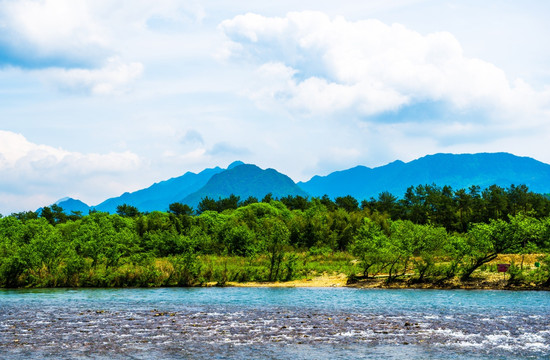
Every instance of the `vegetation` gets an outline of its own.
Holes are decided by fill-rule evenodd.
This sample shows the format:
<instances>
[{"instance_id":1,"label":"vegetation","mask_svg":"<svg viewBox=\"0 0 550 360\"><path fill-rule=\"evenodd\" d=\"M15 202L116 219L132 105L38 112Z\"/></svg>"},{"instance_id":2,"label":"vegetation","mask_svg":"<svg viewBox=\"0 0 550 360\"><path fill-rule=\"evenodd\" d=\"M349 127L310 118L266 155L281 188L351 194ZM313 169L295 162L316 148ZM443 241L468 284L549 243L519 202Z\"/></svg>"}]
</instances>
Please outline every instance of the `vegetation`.
<instances>
[{"instance_id":1,"label":"vegetation","mask_svg":"<svg viewBox=\"0 0 550 360\"><path fill-rule=\"evenodd\" d=\"M506 189L494 186L482 190L476 187L454 191L449 187L425 186L410 187L401 200L386 192L376 198L360 202L350 196L333 199L326 197L309 199L301 196L289 196L276 200L269 195L260 201L252 197L243 201L237 196L216 200L204 197L195 212L185 204L173 203L167 212L143 213L133 206L119 205L116 214L98 212L65 214L59 206L44 207L40 212L23 212L0 218L0 287L54 287L195 286L209 283L222 285L232 281L284 281L307 278L325 273L346 273L352 280L383 275L386 282L439 283L452 279L467 282L481 270L497 272L492 262L500 254L516 254L521 261L511 265L508 283L550 287L550 198L530 192L525 186L512 186ZM523 260L528 254L538 254L538 267L527 265Z\"/></svg>"}]
</instances>

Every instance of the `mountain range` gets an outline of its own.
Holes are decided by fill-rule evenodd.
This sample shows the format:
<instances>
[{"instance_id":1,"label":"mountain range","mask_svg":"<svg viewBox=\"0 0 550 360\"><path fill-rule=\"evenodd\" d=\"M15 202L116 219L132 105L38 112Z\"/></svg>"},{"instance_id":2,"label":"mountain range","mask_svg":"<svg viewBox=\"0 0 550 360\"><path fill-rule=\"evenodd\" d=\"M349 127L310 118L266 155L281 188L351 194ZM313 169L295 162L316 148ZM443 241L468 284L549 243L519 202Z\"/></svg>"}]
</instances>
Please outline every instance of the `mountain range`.
<instances>
[{"instance_id":1,"label":"mountain range","mask_svg":"<svg viewBox=\"0 0 550 360\"><path fill-rule=\"evenodd\" d=\"M332 198L340 196L351 195L359 200L368 199L386 191L398 197L402 196L408 187L424 184L449 185L455 190L475 185L485 188L494 184L504 187L525 184L531 191L539 193L550 193L550 165L527 157L521 157L506 153L479 153L477 154L441 154L429 155L407 163L400 161L396 161L383 166L372 168L361 166L334 172L325 176L315 176L306 182L295 183L287 176L273 169L262 169L254 165L236 161L224 169L217 167L204 170L198 173L188 172L181 176L157 183L145 189L108 199L98 205L90 207L79 200L65 198L56 203L67 212L80 211L85 214L90 209L114 213L118 205L127 204L137 207L140 211L149 212L157 210L166 211L170 203L179 202L196 208L202 198L208 197L215 199L227 197L232 194L239 196L243 200L251 196L261 199L270 192L274 198L292 195L319 197L326 195Z\"/></svg>"}]
</instances>

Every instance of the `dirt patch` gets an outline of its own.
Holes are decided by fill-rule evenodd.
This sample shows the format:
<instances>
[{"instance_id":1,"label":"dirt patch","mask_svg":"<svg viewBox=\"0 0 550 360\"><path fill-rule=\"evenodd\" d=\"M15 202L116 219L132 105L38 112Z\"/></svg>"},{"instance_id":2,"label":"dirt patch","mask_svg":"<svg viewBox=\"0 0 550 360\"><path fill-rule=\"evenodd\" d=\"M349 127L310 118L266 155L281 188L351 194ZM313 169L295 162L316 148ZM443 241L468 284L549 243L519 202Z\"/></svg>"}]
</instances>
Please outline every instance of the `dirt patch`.
<instances>
[{"instance_id":1,"label":"dirt patch","mask_svg":"<svg viewBox=\"0 0 550 360\"><path fill-rule=\"evenodd\" d=\"M346 286L360 288L377 288L400 289L410 288L411 289L460 289L473 290L477 289L482 290L550 290L547 288L543 288L533 283L527 284L514 284L509 282L509 276L495 273L481 272L470 278L471 279L461 281L458 277L442 281L424 282L415 282L413 278L409 277L398 279L390 283L387 282L387 276L381 276L373 278L361 279L350 283Z\"/></svg>"},{"instance_id":2,"label":"dirt patch","mask_svg":"<svg viewBox=\"0 0 550 360\"><path fill-rule=\"evenodd\" d=\"M347 282L347 276L344 274L340 274L338 275L323 275L315 277L308 279L294 280L285 282L247 282L243 283L233 282L228 282L225 286L246 287L341 287L346 286Z\"/></svg>"},{"instance_id":3,"label":"dirt patch","mask_svg":"<svg viewBox=\"0 0 550 360\"><path fill-rule=\"evenodd\" d=\"M303 279L284 282L228 282L224 286L243 287L339 287L372 288L404 289L408 288L415 289L473 289L496 290L550 290L549 288L542 288L533 283L528 283L514 284L509 282L510 276L509 274L477 270L470 279L463 281L456 277L451 279L420 282L415 282L415 277L412 273L388 283L387 280L387 275L383 274L378 276L365 279L360 278L352 281L344 274L337 274L329 275L325 274L307 279ZM502 254L486 265L495 265L501 263L509 264L513 263L519 266L522 264L524 269L535 269L535 262L539 261L542 255L538 254L528 254L524 255L512 254ZM216 286L216 283L208 283L207 286Z\"/></svg>"}]
</instances>

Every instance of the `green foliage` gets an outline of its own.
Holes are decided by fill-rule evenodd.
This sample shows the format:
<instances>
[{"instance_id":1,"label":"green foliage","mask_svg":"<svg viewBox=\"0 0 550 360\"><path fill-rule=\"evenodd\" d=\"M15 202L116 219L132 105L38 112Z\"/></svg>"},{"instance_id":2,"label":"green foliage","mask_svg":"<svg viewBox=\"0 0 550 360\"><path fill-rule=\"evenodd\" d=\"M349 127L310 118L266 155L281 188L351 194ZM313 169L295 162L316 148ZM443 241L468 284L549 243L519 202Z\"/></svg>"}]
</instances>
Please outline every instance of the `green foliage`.
<instances>
[{"instance_id":1,"label":"green foliage","mask_svg":"<svg viewBox=\"0 0 550 360\"><path fill-rule=\"evenodd\" d=\"M42 209L39 213L23 212L0 218L0 287L123 286L191 286L213 282L221 284L231 281L286 281L329 273L341 273L371 277L382 274L390 281L405 279L416 282L443 281L459 275L466 281L476 271L496 271L490 263L501 253L515 253L522 257L510 269L509 284L533 283L550 287L550 256L542 256L540 268L532 269L523 262L523 257L533 253L549 254L550 249L550 223L548 199L531 193L523 185L506 189L492 187L482 190L476 187L454 192L448 187L432 186L411 187L400 201L388 193L383 193L375 200L363 201L360 209L356 200L348 196L332 200L326 196L320 198L286 197L279 200L267 195L261 203L253 197L242 202L235 196L220 200L203 199L195 216L188 206L177 203L170 204L168 212L140 213L134 206L122 205L117 214L94 212L84 216L76 213L67 215L56 205Z\"/></svg>"},{"instance_id":2,"label":"green foliage","mask_svg":"<svg viewBox=\"0 0 550 360\"><path fill-rule=\"evenodd\" d=\"M289 241L290 233L284 222L277 218L265 218L262 224L262 231L260 235L268 256L270 263L268 281L275 281L279 279L281 264L285 256L285 251L287 248Z\"/></svg>"},{"instance_id":3,"label":"green foliage","mask_svg":"<svg viewBox=\"0 0 550 360\"><path fill-rule=\"evenodd\" d=\"M140 215L140 213L137 207L131 205L125 204L121 205L118 205L116 209L116 213L121 216L128 217L136 217Z\"/></svg>"},{"instance_id":4,"label":"green foliage","mask_svg":"<svg viewBox=\"0 0 550 360\"><path fill-rule=\"evenodd\" d=\"M354 245L351 250L352 254L356 256L360 259L364 276L368 277L370 272L375 274L387 267L392 256L390 239L383 232L380 226L368 218L365 218L362 225L359 229L355 239Z\"/></svg>"}]
</instances>

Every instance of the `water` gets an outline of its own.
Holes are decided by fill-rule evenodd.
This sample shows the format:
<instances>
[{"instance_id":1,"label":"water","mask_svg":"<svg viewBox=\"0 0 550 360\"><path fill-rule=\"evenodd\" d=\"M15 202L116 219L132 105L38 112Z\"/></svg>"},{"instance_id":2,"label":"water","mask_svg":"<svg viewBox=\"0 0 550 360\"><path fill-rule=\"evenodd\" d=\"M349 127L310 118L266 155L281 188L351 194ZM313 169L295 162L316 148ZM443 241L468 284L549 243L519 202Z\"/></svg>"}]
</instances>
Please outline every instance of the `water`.
<instances>
[{"instance_id":1,"label":"water","mask_svg":"<svg viewBox=\"0 0 550 360\"><path fill-rule=\"evenodd\" d=\"M370 290L338 288L162 288L158 289L100 289L0 290L0 359L13 359L294 359L484 359L488 358L511 359L550 358L550 292L471 291L455 290Z\"/></svg>"}]
</instances>

